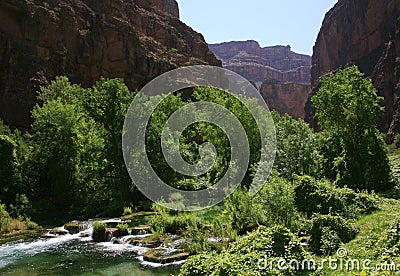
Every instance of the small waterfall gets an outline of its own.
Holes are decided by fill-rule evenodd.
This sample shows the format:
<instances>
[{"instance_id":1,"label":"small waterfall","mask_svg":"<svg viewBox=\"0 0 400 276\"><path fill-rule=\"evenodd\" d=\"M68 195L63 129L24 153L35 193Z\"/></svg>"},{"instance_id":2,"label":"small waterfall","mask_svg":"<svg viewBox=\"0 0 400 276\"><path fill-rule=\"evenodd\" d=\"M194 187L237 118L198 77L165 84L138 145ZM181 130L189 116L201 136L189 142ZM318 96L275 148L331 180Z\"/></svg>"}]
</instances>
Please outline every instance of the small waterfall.
<instances>
[{"instance_id":1,"label":"small waterfall","mask_svg":"<svg viewBox=\"0 0 400 276\"><path fill-rule=\"evenodd\" d=\"M170 235L170 243L165 244L149 242L145 240L153 235L149 233L149 227L137 227L133 229L129 235L116 238L109 242L94 243L92 239L93 227L94 221L90 221L73 221L68 223L63 226L49 230L45 235L34 240L21 242L14 242L0 246L0 269L24 259L29 258L41 253L49 253L57 251L62 252L70 246L73 241L80 243L85 247L89 246L95 250L101 252L106 252L113 255L123 254L128 252L137 259L142 266L155 268L171 266L178 266L184 263L184 260L175 262L161 264L145 260L145 254L151 250L161 250L167 254L178 252L180 241L179 235ZM117 224L122 223L122 219L109 219L101 221L107 223L108 227L116 227Z\"/></svg>"},{"instance_id":2,"label":"small waterfall","mask_svg":"<svg viewBox=\"0 0 400 276\"><path fill-rule=\"evenodd\" d=\"M79 234L72 235L68 234L50 238L40 238L32 242L25 242L6 244L0 247L0 269L20 259L33 256L37 254L58 246L66 242L71 240L80 238Z\"/></svg>"}]
</instances>

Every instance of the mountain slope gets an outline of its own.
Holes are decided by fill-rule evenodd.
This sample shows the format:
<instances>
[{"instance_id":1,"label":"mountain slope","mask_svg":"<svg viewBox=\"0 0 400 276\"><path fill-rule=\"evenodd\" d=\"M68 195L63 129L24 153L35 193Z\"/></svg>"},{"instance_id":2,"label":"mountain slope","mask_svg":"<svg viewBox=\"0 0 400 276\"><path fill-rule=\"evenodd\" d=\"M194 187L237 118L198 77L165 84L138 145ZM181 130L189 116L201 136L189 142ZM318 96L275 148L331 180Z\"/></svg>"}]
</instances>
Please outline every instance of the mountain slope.
<instances>
[{"instance_id":1,"label":"mountain slope","mask_svg":"<svg viewBox=\"0 0 400 276\"><path fill-rule=\"evenodd\" d=\"M275 110L282 114L286 113L295 118L304 118L305 115L304 108L311 90L309 85L310 81L311 57L306 55L294 53L289 46L276 46L261 48L258 42L250 40L251 41L236 41L209 45L210 48L218 58L222 60L224 67L237 73L243 76L254 83L260 90L270 109Z\"/></svg>"},{"instance_id":2,"label":"mountain slope","mask_svg":"<svg viewBox=\"0 0 400 276\"><path fill-rule=\"evenodd\" d=\"M393 133L400 131L400 104L398 100L400 92L400 0L379 1L371 0L339 0L337 4L327 13L324 20L315 45L312 60L312 83L315 94L318 84L318 79L328 72L349 65L355 64L359 66L360 70L373 79L374 84L380 95L385 97L385 113L378 123L380 130L389 133L388 142L393 138ZM313 117L314 112L311 102L307 102L307 120L315 124Z\"/></svg>"},{"instance_id":3,"label":"mountain slope","mask_svg":"<svg viewBox=\"0 0 400 276\"><path fill-rule=\"evenodd\" d=\"M154 77L179 66L193 64L209 64L221 66L221 64L210 51L202 36L180 21L178 5L175 0L131 0L127 1L103 0L50 0L45 2L37 0L0 0L0 117L12 126L28 128L30 124L30 112L36 101L35 95L39 85L45 85L57 75L66 75L74 82L80 83L84 86L89 87L102 76L111 78L122 77L131 89L139 89Z\"/></svg>"}]
</instances>

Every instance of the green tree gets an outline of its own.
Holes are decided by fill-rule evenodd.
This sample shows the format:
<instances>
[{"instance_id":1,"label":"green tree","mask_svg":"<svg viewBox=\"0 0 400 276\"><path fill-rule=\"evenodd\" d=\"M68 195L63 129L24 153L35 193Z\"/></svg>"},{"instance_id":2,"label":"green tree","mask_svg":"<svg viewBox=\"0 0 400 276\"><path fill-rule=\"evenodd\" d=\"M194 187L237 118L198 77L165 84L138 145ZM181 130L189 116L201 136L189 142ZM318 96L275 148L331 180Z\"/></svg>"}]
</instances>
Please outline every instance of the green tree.
<instances>
[{"instance_id":1,"label":"green tree","mask_svg":"<svg viewBox=\"0 0 400 276\"><path fill-rule=\"evenodd\" d=\"M58 77L50 86L41 90L38 98L43 101L43 105L36 105L32 113L33 122L32 127L33 133L31 141L32 148L26 169L30 173L29 177L34 186L34 194L40 207L56 209L65 213L72 211L76 213L84 212L85 206L88 211L99 198L106 200L108 192L105 192L104 183L99 175L104 165L100 155L104 145L101 129L97 128L93 120L87 116L81 105L84 89L77 85L71 85L66 77ZM42 202L45 197L47 202Z\"/></svg>"},{"instance_id":2,"label":"green tree","mask_svg":"<svg viewBox=\"0 0 400 276\"><path fill-rule=\"evenodd\" d=\"M382 98L377 96L377 92L372 83L371 79L365 79L363 75L355 65L328 75L321 80L321 86L318 93L311 99L316 109L316 117L323 131L327 131L332 137L337 137L337 145L339 142L341 153L334 160L334 165L337 175L337 179L339 184L348 186L355 189L365 189L379 191L389 188L390 184L390 171L388 159L385 150L384 145L376 126L377 117L382 113L383 108L378 105Z\"/></svg>"},{"instance_id":3,"label":"green tree","mask_svg":"<svg viewBox=\"0 0 400 276\"><path fill-rule=\"evenodd\" d=\"M29 185L26 183L23 171L23 167L27 157L28 152L28 148L26 143L26 139L19 130L15 130L11 131L0 119L0 202L5 203L12 216L27 216L27 212L29 212L29 201L26 195L30 193Z\"/></svg>"},{"instance_id":4,"label":"green tree","mask_svg":"<svg viewBox=\"0 0 400 276\"><path fill-rule=\"evenodd\" d=\"M319 152L317 135L313 131L304 121L292 119L289 115L281 116L275 111L271 113L274 119L277 139L277 151L274 165L279 174L287 179L292 180L295 175L306 175L319 176L320 172L320 168L322 161L322 157Z\"/></svg>"},{"instance_id":5,"label":"green tree","mask_svg":"<svg viewBox=\"0 0 400 276\"><path fill-rule=\"evenodd\" d=\"M13 202L16 192L16 176L18 172L18 168L19 166L17 158L16 149L17 146L15 142L12 138L6 135L0 135L0 156L1 160L0 165L0 202L4 203L9 204Z\"/></svg>"},{"instance_id":6,"label":"green tree","mask_svg":"<svg viewBox=\"0 0 400 276\"><path fill-rule=\"evenodd\" d=\"M114 199L115 209L122 209L125 203L133 201L133 186L125 166L122 149L122 132L126 113L136 93L132 93L125 84L122 79L109 79L101 78L93 87L93 89L85 89L83 103L86 114L94 120L98 127L104 130L103 134L104 140L103 159L106 160L106 167L102 174L103 178L108 181Z\"/></svg>"}]
</instances>

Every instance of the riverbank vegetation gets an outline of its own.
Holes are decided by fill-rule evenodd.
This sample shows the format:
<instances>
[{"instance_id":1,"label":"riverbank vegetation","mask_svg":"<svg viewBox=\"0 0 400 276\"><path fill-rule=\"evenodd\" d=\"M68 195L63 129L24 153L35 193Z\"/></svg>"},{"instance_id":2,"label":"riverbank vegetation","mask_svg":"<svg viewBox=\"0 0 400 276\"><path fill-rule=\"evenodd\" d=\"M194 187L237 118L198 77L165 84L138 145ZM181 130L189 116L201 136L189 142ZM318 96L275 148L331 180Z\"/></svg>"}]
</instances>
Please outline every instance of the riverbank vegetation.
<instances>
[{"instance_id":1,"label":"riverbank vegetation","mask_svg":"<svg viewBox=\"0 0 400 276\"><path fill-rule=\"evenodd\" d=\"M277 141L276 158L270 177L254 197L249 195L249 185L260 158L260 135L252 115L239 100L225 92L209 88L196 88L190 101L210 101L220 104L237 116L249 137L250 151L250 166L240 187L222 203L206 210L187 213L168 209L149 202L135 187L129 177L123 161L121 141L124 116L136 92L131 92L120 79L100 79L91 89L70 83L66 77L59 77L39 93L40 102L32 112L32 131L28 133L12 130L0 122L0 175L0 228L10 217L39 220L47 217L86 218L97 216L133 216L135 209L157 212L148 223L156 239L161 242L169 234L178 234L183 240L182 249L191 255L181 269L180 275L263 275L324 274L312 267L295 270L280 270L276 264L280 261L301 260L312 258L317 261L329 256L337 257L338 249L346 248L348 256L356 258L370 258L373 264L385 261L395 262L400 244L399 208L400 188L399 184L400 152L395 145L386 146L376 127L376 121L382 110L379 104L381 100L369 79L365 79L356 67L349 67L322 78L320 90L313 99L321 131L315 132L303 121L273 112ZM230 145L228 137L216 126L202 122L194 124L185 129L180 138L180 151L185 161L194 164L199 160L199 146L205 142L212 143L219 153L215 163L206 174L196 177L184 177L171 169L163 157L160 140L163 127L171 114L188 103L178 94L167 97L154 112L149 123L146 145L153 168L167 184L183 190L199 190L212 186L226 173L230 158ZM105 224L97 223L94 230L99 240L104 240ZM241 101L248 101L257 111L257 103L244 97ZM367 273L365 269L341 273ZM118 231L126 231L126 225L119 225ZM325 267L327 275L334 272Z\"/></svg>"}]
</instances>

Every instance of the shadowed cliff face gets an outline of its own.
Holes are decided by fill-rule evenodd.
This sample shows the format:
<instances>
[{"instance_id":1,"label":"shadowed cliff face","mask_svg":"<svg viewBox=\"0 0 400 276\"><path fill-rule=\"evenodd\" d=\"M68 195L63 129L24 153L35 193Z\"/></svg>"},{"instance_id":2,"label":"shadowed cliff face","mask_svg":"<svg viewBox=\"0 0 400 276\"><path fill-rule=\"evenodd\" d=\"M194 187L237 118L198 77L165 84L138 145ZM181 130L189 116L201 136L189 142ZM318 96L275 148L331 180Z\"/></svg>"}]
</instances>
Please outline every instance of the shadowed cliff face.
<instances>
[{"instance_id":1,"label":"shadowed cliff face","mask_svg":"<svg viewBox=\"0 0 400 276\"><path fill-rule=\"evenodd\" d=\"M304 118L305 114L304 107L311 90L309 85L310 81L311 57L306 55L299 54L292 52L290 46L277 46L261 48L258 42L254 41L241 41L237 42L231 42L209 45L210 49L214 52L216 56L222 60L224 67L237 73L243 76L254 83L260 90L261 95L263 96L271 110L275 110L282 114L286 113L295 118Z\"/></svg>"},{"instance_id":2,"label":"shadowed cliff face","mask_svg":"<svg viewBox=\"0 0 400 276\"><path fill-rule=\"evenodd\" d=\"M377 1L373 0L339 0L336 6L327 13L324 20L315 45L312 61L312 83L315 93L319 78L328 72L348 65L355 64L359 66L360 70L373 79L374 84L380 95L385 97L385 114L378 122L380 130L391 133L400 130L399 119L400 119L398 98L400 86L399 80L400 58L400 1L396 0ZM306 109L307 119L315 124L312 117L314 113L312 105L308 101Z\"/></svg>"},{"instance_id":3,"label":"shadowed cliff face","mask_svg":"<svg viewBox=\"0 0 400 276\"><path fill-rule=\"evenodd\" d=\"M221 66L221 62L210 52L202 35L194 31L179 20L179 10L176 0L56 0L42 1L34 0L0 0L0 117L13 126L28 128L30 123L30 112L35 103L36 92L40 85L45 85L57 75L67 75L72 82L80 83L84 86L90 86L102 76L111 78L122 77L131 89L139 89L153 78L167 71L183 65L206 64Z\"/></svg>"},{"instance_id":4,"label":"shadowed cliff face","mask_svg":"<svg viewBox=\"0 0 400 276\"><path fill-rule=\"evenodd\" d=\"M310 92L310 85L306 84L290 82L281 82L274 80L266 80L262 85L260 89L260 93L265 100L270 110L275 110L282 115L287 114L297 119L304 119L305 114L304 107L308 99Z\"/></svg>"}]
</instances>

